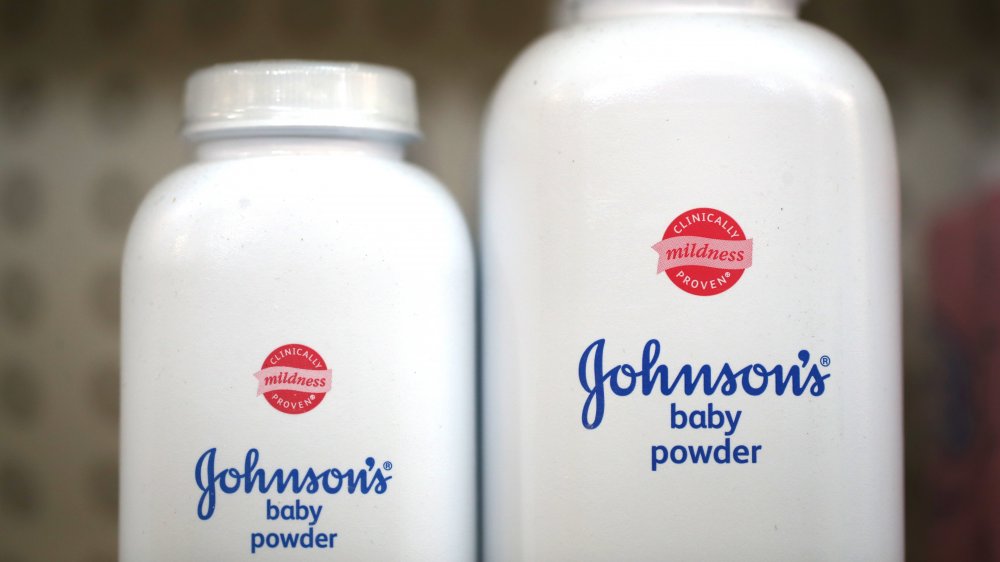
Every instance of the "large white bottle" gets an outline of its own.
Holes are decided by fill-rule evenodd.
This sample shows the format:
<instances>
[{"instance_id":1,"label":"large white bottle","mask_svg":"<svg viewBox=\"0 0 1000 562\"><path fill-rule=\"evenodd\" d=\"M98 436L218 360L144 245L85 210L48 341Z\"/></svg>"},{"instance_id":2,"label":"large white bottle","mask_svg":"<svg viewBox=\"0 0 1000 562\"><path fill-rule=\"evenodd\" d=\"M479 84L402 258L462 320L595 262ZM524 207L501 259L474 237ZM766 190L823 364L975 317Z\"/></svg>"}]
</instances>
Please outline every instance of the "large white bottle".
<instances>
[{"instance_id":1,"label":"large white bottle","mask_svg":"<svg viewBox=\"0 0 1000 562\"><path fill-rule=\"evenodd\" d=\"M832 35L798 20L795 0L580 0L571 7L570 23L537 42L521 56L502 80L488 114L483 165L485 549L488 560L901 560L903 555L900 320L897 165L889 109L874 75L852 50Z\"/></svg>"},{"instance_id":2,"label":"large white bottle","mask_svg":"<svg viewBox=\"0 0 1000 562\"><path fill-rule=\"evenodd\" d=\"M280 61L217 66L198 72L188 81L185 135L197 145L197 161L166 178L145 199L132 226L124 255L120 552L123 560L339 559L344 560L470 560L475 553L474 354L474 267L467 231L457 207L437 180L403 160L404 144L417 136L413 82L404 72L378 66Z\"/></svg>"}]
</instances>

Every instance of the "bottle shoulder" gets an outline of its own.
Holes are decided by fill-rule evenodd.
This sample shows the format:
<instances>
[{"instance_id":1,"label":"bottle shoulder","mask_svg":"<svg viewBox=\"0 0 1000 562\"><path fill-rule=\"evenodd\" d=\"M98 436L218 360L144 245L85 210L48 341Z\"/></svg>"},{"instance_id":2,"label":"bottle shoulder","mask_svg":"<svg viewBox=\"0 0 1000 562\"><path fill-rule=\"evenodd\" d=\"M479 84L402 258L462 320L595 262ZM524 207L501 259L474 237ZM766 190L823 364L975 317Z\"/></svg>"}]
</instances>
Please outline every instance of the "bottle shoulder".
<instances>
[{"instance_id":1,"label":"bottle shoulder","mask_svg":"<svg viewBox=\"0 0 1000 562\"><path fill-rule=\"evenodd\" d=\"M825 30L797 19L693 15L652 18L625 18L575 24L546 35L524 50L504 75L491 102L491 116L529 102L551 104L579 103L593 106L648 97L666 101L696 94L698 87L714 90L731 87L734 96L828 95L842 97L846 95L884 107L884 93L872 70L848 44Z\"/></svg>"},{"instance_id":2,"label":"bottle shoulder","mask_svg":"<svg viewBox=\"0 0 1000 562\"><path fill-rule=\"evenodd\" d=\"M141 204L132 222L126 244L126 260L138 250L155 249L165 254L180 241L202 247L214 246L272 244L266 241L286 241L312 240L325 246L367 235L371 244L381 244L380 228L388 236L397 229L411 233L398 244L418 243L445 246L453 243L468 244L468 232L461 212L448 191L435 177L418 167L403 161L352 157L291 157L281 156L192 163L171 173L150 190ZM366 242L359 240L351 244L359 246Z\"/></svg>"},{"instance_id":3,"label":"bottle shoulder","mask_svg":"<svg viewBox=\"0 0 1000 562\"><path fill-rule=\"evenodd\" d=\"M196 161L179 168L158 182L144 199L139 215L147 207L159 207L167 203L206 208L217 204L228 205L236 198L248 203L252 197L262 203L281 202L297 199L320 203L384 204L393 199L404 199L407 204L430 208L439 207L443 213L457 209L446 187L433 175L421 168L406 161L364 157L317 157L277 156L213 161Z\"/></svg>"},{"instance_id":4,"label":"bottle shoulder","mask_svg":"<svg viewBox=\"0 0 1000 562\"><path fill-rule=\"evenodd\" d=\"M345 192L357 192L358 197L376 188L372 196L381 195L384 191L407 190L418 196L445 190L444 186L429 172L407 161L354 155L332 156L308 156L282 155L196 161L188 163L169 174L157 183L150 195L157 193L161 196L196 191L202 199L229 198L233 189L253 190L269 189L268 195L282 197L281 192L270 192L271 187L278 185L283 189L314 190L335 185L340 187L340 191L324 190L318 194L337 198Z\"/></svg>"}]
</instances>

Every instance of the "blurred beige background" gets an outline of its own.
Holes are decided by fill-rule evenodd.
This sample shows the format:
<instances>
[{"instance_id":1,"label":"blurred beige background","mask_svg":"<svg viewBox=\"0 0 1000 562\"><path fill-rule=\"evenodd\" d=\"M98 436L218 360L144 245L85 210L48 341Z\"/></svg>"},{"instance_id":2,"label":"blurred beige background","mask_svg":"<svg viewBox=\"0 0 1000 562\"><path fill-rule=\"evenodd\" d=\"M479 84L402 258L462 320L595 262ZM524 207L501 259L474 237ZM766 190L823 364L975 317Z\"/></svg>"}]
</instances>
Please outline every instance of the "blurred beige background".
<instances>
[{"instance_id":1,"label":"blurred beige background","mask_svg":"<svg viewBox=\"0 0 1000 562\"><path fill-rule=\"evenodd\" d=\"M489 91L512 56L550 24L551 8L542 0L0 0L0 562L40 560L101 561L116 558L118 378L117 372L119 256L130 217L140 198L158 179L187 160L187 149L178 136L182 82L194 68L216 62L262 58L355 59L401 66L413 72L419 82L425 141L415 147L414 159L434 172L452 189L474 227L477 147L481 114ZM949 209L974 204L1000 187L1000 0L815 0L805 8L806 18L832 29L857 47L876 68L893 101L902 161L906 288L908 532L912 560L1000 560L994 535L1000 535L1000 521L950 495L983 484L973 468L949 477L949 466L965 462L972 436L994 452L993 436L969 410L973 370L950 368L938 316L931 306L929 243L932 224Z\"/></svg>"}]
</instances>

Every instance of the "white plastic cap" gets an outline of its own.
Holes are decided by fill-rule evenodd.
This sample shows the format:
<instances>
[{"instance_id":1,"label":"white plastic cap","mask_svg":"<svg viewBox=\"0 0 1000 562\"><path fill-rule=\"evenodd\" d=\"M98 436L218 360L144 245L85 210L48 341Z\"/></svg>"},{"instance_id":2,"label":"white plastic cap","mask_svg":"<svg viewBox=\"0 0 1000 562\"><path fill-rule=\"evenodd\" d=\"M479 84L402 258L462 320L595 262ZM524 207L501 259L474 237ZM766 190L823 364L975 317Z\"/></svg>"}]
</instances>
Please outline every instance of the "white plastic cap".
<instances>
[{"instance_id":1,"label":"white plastic cap","mask_svg":"<svg viewBox=\"0 0 1000 562\"><path fill-rule=\"evenodd\" d=\"M562 27L585 20L613 16L629 16L679 12L730 13L780 14L795 15L799 9L807 0L556 0L552 15L552 21L556 27Z\"/></svg>"},{"instance_id":2,"label":"white plastic cap","mask_svg":"<svg viewBox=\"0 0 1000 562\"><path fill-rule=\"evenodd\" d=\"M361 135L380 134L411 140L419 136L418 119L414 81L410 75L398 69L383 66L346 62L322 62L287 60L278 60L217 65L196 71L188 80L186 85L184 135L191 140L220 136L239 136L251 130L258 134Z\"/></svg>"}]
</instances>

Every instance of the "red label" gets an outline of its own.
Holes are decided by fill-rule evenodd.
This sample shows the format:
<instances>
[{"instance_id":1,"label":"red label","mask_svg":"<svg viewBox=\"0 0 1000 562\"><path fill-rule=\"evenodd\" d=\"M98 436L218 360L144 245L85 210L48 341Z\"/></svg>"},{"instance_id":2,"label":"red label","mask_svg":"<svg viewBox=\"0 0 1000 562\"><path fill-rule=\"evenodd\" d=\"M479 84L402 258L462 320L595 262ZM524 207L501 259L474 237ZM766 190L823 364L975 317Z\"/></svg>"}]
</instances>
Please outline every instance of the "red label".
<instances>
[{"instance_id":1,"label":"red label","mask_svg":"<svg viewBox=\"0 0 1000 562\"><path fill-rule=\"evenodd\" d=\"M300 414L308 412L318 406L330 389L332 380L332 373L321 356L314 350L306 346L298 344L289 344L277 348L268 355L261 368L254 376L258 382L257 396L263 395L268 403L278 411L288 414Z\"/></svg>"},{"instance_id":2,"label":"red label","mask_svg":"<svg viewBox=\"0 0 1000 562\"><path fill-rule=\"evenodd\" d=\"M665 273L678 288L696 296L713 296L729 290L742 276L745 270L752 265L753 241L747 238L744 231L733 218L719 210L708 208L700 208L685 212L672 221L664 234L662 241L653 246L659 257L657 273Z\"/></svg>"}]
</instances>

